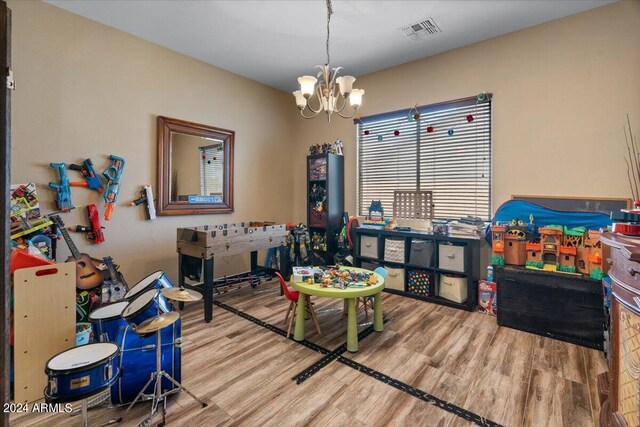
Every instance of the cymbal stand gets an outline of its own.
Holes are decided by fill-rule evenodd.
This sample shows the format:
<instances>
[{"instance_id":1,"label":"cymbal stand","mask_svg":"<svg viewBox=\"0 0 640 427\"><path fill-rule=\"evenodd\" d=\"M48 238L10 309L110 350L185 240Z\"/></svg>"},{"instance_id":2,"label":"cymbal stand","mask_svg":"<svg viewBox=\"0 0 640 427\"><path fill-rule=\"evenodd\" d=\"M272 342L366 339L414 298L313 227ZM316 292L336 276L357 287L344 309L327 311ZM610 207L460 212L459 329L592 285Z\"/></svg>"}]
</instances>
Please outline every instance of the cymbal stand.
<instances>
[{"instance_id":1,"label":"cymbal stand","mask_svg":"<svg viewBox=\"0 0 640 427\"><path fill-rule=\"evenodd\" d=\"M158 406L162 401L162 422L157 426L164 426L166 413L166 399L167 395L176 393L180 391L184 391L192 398L204 407L208 406L207 404L192 393L179 382L162 369L161 362L161 329L156 332L156 371L151 374L150 378L140 391L136 397L127 408L123 417L118 418L116 422L121 422L134 405L145 395L144 390L155 381L154 393L152 399L151 414L140 423L139 426L148 426L151 422L158 412ZM162 379L165 378L174 384L178 389L170 390L162 393ZM157 316L160 316L160 308L159 301L160 289L158 289L155 296L157 307Z\"/></svg>"}]
</instances>

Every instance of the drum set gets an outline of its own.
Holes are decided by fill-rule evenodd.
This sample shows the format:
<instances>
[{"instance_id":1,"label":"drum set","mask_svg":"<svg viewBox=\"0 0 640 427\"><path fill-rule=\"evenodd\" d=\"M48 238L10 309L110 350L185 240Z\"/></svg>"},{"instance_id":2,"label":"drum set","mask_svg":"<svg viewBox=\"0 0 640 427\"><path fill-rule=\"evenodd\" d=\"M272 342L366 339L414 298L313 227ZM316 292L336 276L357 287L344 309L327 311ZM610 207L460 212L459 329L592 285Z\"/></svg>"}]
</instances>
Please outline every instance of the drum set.
<instances>
[{"instance_id":1,"label":"drum set","mask_svg":"<svg viewBox=\"0 0 640 427\"><path fill-rule=\"evenodd\" d=\"M181 325L180 314L174 310L169 301L188 302L202 300L202 294L186 288L175 288L162 271L157 271L143 279L127 292L124 301L113 303L94 310L89 316L94 333L95 343L69 349L52 357L44 367L48 378L48 384L44 391L47 403L64 403L82 400L83 425L87 426L88 397L110 390L111 405L128 404L124 417L138 401L152 400L151 413L140 425L148 425L161 409L163 422L158 425L164 425L166 413L166 397L182 390L204 407L206 403L194 395L181 384ZM123 421L121 417L109 423Z\"/></svg>"}]
</instances>

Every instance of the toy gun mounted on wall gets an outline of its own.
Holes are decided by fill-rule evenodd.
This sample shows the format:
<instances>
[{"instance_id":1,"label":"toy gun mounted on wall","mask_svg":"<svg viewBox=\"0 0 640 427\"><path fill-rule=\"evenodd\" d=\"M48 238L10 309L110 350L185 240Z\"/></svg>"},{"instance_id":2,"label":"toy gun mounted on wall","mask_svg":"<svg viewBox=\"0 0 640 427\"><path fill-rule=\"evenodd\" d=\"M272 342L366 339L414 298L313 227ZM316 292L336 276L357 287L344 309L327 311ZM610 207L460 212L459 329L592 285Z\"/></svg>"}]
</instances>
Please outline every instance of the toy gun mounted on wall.
<instances>
[{"instance_id":1,"label":"toy gun mounted on wall","mask_svg":"<svg viewBox=\"0 0 640 427\"><path fill-rule=\"evenodd\" d=\"M104 227L101 226L99 218L99 213L96 204L89 204L87 208L89 219L91 225L89 226L78 225L69 227L69 231L79 232L83 232L87 233L87 237L95 243L97 244L105 241L104 234L102 230Z\"/></svg>"},{"instance_id":2,"label":"toy gun mounted on wall","mask_svg":"<svg viewBox=\"0 0 640 427\"><path fill-rule=\"evenodd\" d=\"M63 163L50 163L50 166L56 168L60 177L60 184L50 182L49 186L57 191L57 200L56 200L58 209L64 212L67 212L74 208L73 204L71 200L70 183L67 174L66 169L66 165Z\"/></svg>"},{"instance_id":3,"label":"toy gun mounted on wall","mask_svg":"<svg viewBox=\"0 0 640 427\"><path fill-rule=\"evenodd\" d=\"M125 160L122 158L111 154L109 157L113 162L102 174L107 180L106 190L103 196L106 203L105 212L104 216L106 220L110 220L120 189L120 183L125 164Z\"/></svg>"},{"instance_id":4,"label":"toy gun mounted on wall","mask_svg":"<svg viewBox=\"0 0 640 427\"><path fill-rule=\"evenodd\" d=\"M86 187L90 189L95 190L102 194L103 190L103 185L101 180L94 168L91 159L86 159L82 165L70 164L69 169L81 172L86 182L71 182L69 185L79 187Z\"/></svg>"},{"instance_id":5,"label":"toy gun mounted on wall","mask_svg":"<svg viewBox=\"0 0 640 427\"><path fill-rule=\"evenodd\" d=\"M141 196L137 199L130 203L131 206L138 206L144 202L146 206L147 216L150 221L156 218L156 214L153 195L152 188L150 185L143 185L140 194Z\"/></svg>"}]
</instances>

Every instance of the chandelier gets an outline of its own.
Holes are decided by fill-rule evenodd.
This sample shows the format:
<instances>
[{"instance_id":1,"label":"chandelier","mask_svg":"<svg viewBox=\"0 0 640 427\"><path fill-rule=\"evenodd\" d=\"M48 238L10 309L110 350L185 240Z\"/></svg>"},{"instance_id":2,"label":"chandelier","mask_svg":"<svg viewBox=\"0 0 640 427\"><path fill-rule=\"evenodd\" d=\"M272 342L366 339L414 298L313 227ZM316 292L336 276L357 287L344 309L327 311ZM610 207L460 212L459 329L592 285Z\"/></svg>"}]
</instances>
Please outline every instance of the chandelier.
<instances>
[{"instance_id":1,"label":"chandelier","mask_svg":"<svg viewBox=\"0 0 640 427\"><path fill-rule=\"evenodd\" d=\"M319 70L316 77L306 75L298 78L300 89L293 92L298 107L302 116L307 119L311 119L325 110L329 122L334 112L343 118L352 118L361 104L364 90L353 88L353 84L356 79L352 76L337 76L342 67L330 68L330 20L333 13L331 0L326 0L327 12L327 32L326 47L327 59L326 64L315 66ZM342 115L348 102L353 110L350 115ZM311 101L317 97L316 108L311 106Z\"/></svg>"}]
</instances>

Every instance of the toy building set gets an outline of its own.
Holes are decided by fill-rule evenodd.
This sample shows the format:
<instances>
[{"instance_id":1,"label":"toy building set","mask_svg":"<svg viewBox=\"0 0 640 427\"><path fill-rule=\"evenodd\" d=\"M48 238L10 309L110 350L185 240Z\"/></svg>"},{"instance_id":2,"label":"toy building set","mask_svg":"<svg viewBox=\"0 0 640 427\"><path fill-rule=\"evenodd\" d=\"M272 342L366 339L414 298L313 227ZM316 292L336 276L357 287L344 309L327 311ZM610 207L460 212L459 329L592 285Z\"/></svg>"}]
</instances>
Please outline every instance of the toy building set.
<instances>
[{"instance_id":1,"label":"toy building set","mask_svg":"<svg viewBox=\"0 0 640 427\"><path fill-rule=\"evenodd\" d=\"M601 232L594 230L587 230L583 227L576 227L570 228L559 225L547 225L536 230L530 217L530 222L527 226L520 221L511 221L507 224L491 225L492 249L491 265L505 265L526 266L526 268L576 274L583 274L600 281L604 275L602 268L602 251L599 239ZM535 239L534 235L540 236Z\"/></svg>"}]
</instances>

